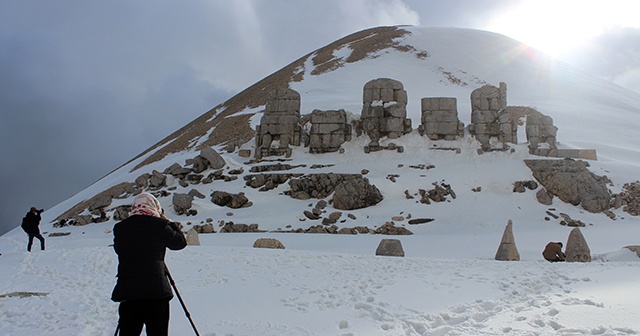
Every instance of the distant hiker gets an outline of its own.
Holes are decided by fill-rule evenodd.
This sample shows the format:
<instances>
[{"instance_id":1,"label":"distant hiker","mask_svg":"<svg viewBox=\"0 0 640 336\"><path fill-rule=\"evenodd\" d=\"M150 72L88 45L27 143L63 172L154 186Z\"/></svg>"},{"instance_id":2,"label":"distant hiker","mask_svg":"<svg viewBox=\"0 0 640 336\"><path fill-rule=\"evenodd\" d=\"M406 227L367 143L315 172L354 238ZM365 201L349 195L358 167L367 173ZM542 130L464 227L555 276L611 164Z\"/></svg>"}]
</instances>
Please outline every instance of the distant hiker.
<instances>
[{"instance_id":1,"label":"distant hiker","mask_svg":"<svg viewBox=\"0 0 640 336\"><path fill-rule=\"evenodd\" d=\"M563 254L562 250L563 244L560 242L549 242L542 253L543 257L548 261L553 262L565 261L566 257L564 252Z\"/></svg>"},{"instance_id":2,"label":"distant hiker","mask_svg":"<svg viewBox=\"0 0 640 336\"><path fill-rule=\"evenodd\" d=\"M113 230L114 238L114 249L118 256L117 282L113 290L111 299L116 302L120 302L118 327L121 336L140 335L145 324L147 336L168 335L169 317L170 308L169 301L174 297L166 273L165 259L166 248L173 250L179 250L186 247L186 240L184 235L177 225L166 218L158 201L152 194L142 193L135 198L131 211L131 216L115 225Z\"/></svg>"},{"instance_id":3,"label":"distant hiker","mask_svg":"<svg viewBox=\"0 0 640 336\"><path fill-rule=\"evenodd\" d=\"M31 248L33 243L33 239L36 238L40 240L41 250L45 250L45 241L44 237L40 234L39 225L41 218L41 213L45 210L41 209L39 210L32 206L30 210L23 219L21 227L28 235L28 240L27 251L31 252Z\"/></svg>"}]
</instances>

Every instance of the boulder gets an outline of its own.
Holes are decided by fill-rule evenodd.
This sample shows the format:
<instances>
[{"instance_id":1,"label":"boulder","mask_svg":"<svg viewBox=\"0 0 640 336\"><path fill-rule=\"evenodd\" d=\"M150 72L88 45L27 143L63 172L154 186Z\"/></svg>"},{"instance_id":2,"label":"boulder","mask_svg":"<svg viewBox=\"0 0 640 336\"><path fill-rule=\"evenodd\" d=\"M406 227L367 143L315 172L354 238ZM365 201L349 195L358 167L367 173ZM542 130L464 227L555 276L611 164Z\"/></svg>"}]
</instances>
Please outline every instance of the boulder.
<instances>
[{"instance_id":1,"label":"boulder","mask_svg":"<svg viewBox=\"0 0 640 336\"><path fill-rule=\"evenodd\" d=\"M403 227L396 227L393 222L387 222L384 224L379 228L374 231L374 233L378 234L389 235L412 235L413 233L409 230Z\"/></svg>"},{"instance_id":2,"label":"boulder","mask_svg":"<svg viewBox=\"0 0 640 336\"><path fill-rule=\"evenodd\" d=\"M191 189L188 194L194 197L198 197L196 198L203 199L207 197L204 195L196 189Z\"/></svg>"},{"instance_id":3,"label":"boulder","mask_svg":"<svg viewBox=\"0 0 640 336\"><path fill-rule=\"evenodd\" d=\"M279 249L285 249L285 247L279 240L272 238L261 238L257 240L256 240L253 245L254 248L260 248Z\"/></svg>"},{"instance_id":4,"label":"boulder","mask_svg":"<svg viewBox=\"0 0 640 336\"><path fill-rule=\"evenodd\" d=\"M209 147L206 147L201 150L200 156L205 159L209 162L209 166L213 169L220 169L224 167L226 163L223 157L213 149Z\"/></svg>"},{"instance_id":5,"label":"boulder","mask_svg":"<svg viewBox=\"0 0 640 336\"><path fill-rule=\"evenodd\" d=\"M213 224L209 223L208 224L200 225L196 225L192 228L197 231L196 232L205 234L208 233L214 233L216 232L214 227Z\"/></svg>"},{"instance_id":6,"label":"boulder","mask_svg":"<svg viewBox=\"0 0 640 336\"><path fill-rule=\"evenodd\" d=\"M129 217L129 214L131 209L131 205L123 205L115 208L113 216L114 220L119 221L121 221Z\"/></svg>"},{"instance_id":7,"label":"boulder","mask_svg":"<svg viewBox=\"0 0 640 336\"><path fill-rule=\"evenodd\" d=\"M212 199L210 200L215 204L221 206L226 206L232 208L237 208L248 207L252 205L252 204L244 194L245 193L232 194L227 192L221 191L214 191L211 195Z\"/></svg>"},{"instance_id":8,"label":"boulder","mask_svg":"<svg viewBox=\"0 0 640 336\"><path fill-rule=\"evenodd\" d=\"M181 215L186 214L191 207L193 202L194 196L189 194L173 193L172 203L173 207L176 214Z\"/></svg>"},{"instance_id":9,"label":"boulder","mask_svg":"<svg viewBox=\"0 0 640 336\"><path fill-rule=\"evenodd\" d=\"M401 241L397 239L382 239L378 246L376 250L376 255L381 256L393 256L404 257L405 255L404 251L402 247Z\"/></svg>"},{"instance_id":10,"label":"boulder","mask_svg":"<svg viewBox=\"0 0 640 336\"><path fill-rule=\"evenodd\" d=\"M166 176L158 171L154 170L152 174L149 179L149 186L152 188L158 189L164 187L166 184Z\"/></svg>"},{"instance_id":11,"label":"boulder","mask_svg":"<svg viewBox=\"0 0 640 336\"><path fill-rule=\"evenodd\" d=\"M520 260L520 256L516 246L512 228L512 222L510 219L504 231L501 242L495 256L495 260L508 261L516 261Z\"/></svg>"},{"instance_id":12,"label":"boulder","mask_svg":"<svg viewBox=\"0 0 640 336\"><path fill-rule=\"evenodd\" d=\"M566 253L566 262L591 262L591 257L590 250L584 237L581 232L579 228L575 227L570 233L566 246L565 255Z\"/></svg>"},{"instance_id":13,"label":"boulder","mask_svg":"<svg viewBox=\"0 0 640 336\"><path fill-rule=\"evenodd\" d=\"M377 204L383 200L383 196L377 187L369 183L368 179L359 176L359 177L344 181L336 187L333 197L333 205L336 209L349 210L364 208Z\"/></svg>"},{"instance_id":14,"label":"boulder","mask_svg":"<svg viewBox=\"0 0 640 336\"><path fill-rule=\"evenodd\" d=\"M536 198L538 202L544 205L551 205L553 201L553 195L548 192L545 188L541 188L536 194Z\"/></svg>"}]
</instances>

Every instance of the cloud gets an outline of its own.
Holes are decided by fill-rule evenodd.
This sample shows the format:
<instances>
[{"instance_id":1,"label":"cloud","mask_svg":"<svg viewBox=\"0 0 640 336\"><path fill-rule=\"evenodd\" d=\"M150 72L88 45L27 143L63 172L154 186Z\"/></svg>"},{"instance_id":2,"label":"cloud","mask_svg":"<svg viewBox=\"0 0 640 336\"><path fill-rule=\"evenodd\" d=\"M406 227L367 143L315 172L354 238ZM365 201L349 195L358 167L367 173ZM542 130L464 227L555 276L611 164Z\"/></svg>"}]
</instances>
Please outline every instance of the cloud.
<instances>
[{"instance_id":1,"label":"cloud","mask_svg":"<svg viewBox=\"0 0 640 336\"><path fill-rule=\"evenodd\" d=\"M572 51L571 55L565 57L568 61L582 68L588 72L598 75L604 78L634 91L640 94L640 28L625 28L617 27L608 29L602 34L594 37Z\"/></svg>"},{"instance_id":2,"label":"cloud","mask_svg":"<svg viewBox=\"0 0 640 336\"><path fill-rule=\"evenodd\" d=\"M61 2L24 0L0 2L0 181L0 185L11 193L0 196L0 234L17 225L30 206L48 208L66 199L226 99L308 53L356 31L382 25L450 26L480 28L493 16L517 5L521 1L481 0L349 0L302 1L284 0L193 1L171 2L114 0L110 1L75 0ZM590 49L591 59L583 65L623 85L636 85L638 78L637 64L640 39L637 30L610 31L594 44L601 49Z\"/></svg>"}]
</instances>

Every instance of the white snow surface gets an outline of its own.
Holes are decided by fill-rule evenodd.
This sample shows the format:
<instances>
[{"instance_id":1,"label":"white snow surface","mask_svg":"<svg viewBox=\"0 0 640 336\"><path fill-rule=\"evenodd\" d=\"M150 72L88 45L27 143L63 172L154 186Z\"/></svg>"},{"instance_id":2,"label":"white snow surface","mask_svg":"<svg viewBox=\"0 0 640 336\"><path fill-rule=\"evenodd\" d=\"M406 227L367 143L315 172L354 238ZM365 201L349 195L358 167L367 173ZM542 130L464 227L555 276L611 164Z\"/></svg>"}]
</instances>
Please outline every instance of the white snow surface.
<instances>
[{"instance_id":1,"label":"white snow surface","mask_svg":"<svg viewBox=\"0 0 640 336\"><path fill-rule=\"evenodd\" d=\"M527 144L510 145L515 151L477 154L478 143L468 136L456 141L431 141L414 132L398 139L383 139L382 145L392 142L404 147L404 153L386 151L364 154L362 148L369 140L363 135L343 145L344 154L309 154L307 148L294 148L290 164L303 165L288 172L301 173L358 173L367 168L366 178L380 189L385 199L374 207L342 212L340 227L368 226L373 229L400 215L406 219L394 221L415 233L409 236L303 234L273 232L319 225L302 214L319 200L295 200L281 193L289 188L286 184L265 193L245 186L242 178L254 164L234 153L224 153L227 171L243 167L244 171L236 181L176 187L177 194L195 189L208 196L213 191L244 192L254 205L243 209L220 208L207 198L193 200L198 216L177 216L171 206L171 197L159 198L169 217L182 223L186 229L210 219L260 225L264 233L200 234L201 245L167 253L167 264L200 335L631 335L640 333L639 256L624 246L640 245L640 219L616 208L614 220L601 213L594 214L555 198L551 207L536 202L535 191L513 193L513 182L534 179L522 160L538 158L528 154ZM589 162L592 173L609 176L611 193L620 193L623 184L639 180L640 156L640 96L560 63L501 35L469 30L406 27L413 33L404 42L430 54L424 61L411 54L389 51L320 76L310 76L312 62L307 62L305 80L291 85L301 94L304 114L316 109L344 109L359 116L363 84L374 78L389 77L403 82L410 99L408 110L415 129L419 123L419 97L448 96L457 97L459 118L468 125L470 113L469 94L483 81L496 86L501 80L508 84L508 105L533 106L555 120L560 148L596 148L599 160ZM122 167L71 198L42 214L41 232L69 232L67 237L49 237L46 233L47 249L40 252L37 239L32 253L26 252L26 235L18 228L0 237L0 335L114 335L117 323L117 303L110 301L118 260L111 246L114 220L83 226L53 228L51 221L69 208L111 186L192 158L199 153L186 150L130 173L143 157ZM580 230L591 248L592 263L547 263L540 255L547 241L566 241L570 230L546 213L567 214L588 224ZM404 197L445 181L456 192L456 199L426 205ZM511 220L521 261L494 261L507 220ZM177 298L171 301L170 335L195 335ZM375 251L382 238L400 239L406 257L375 256ZM283 250L255 249L252 242L263 237L279 239L287 248ZM438 67L469 83L464 87L448 82ZM408 218L434 218L429 224L409 225ZM130 203L132 199L115 199L109 208ZM429 148L460 148L460 153ZM16 292L41 293L21 298ZM416 165L434 165L433 169L416 169ZM346 57L349 51L344 48L335 56ZM311 170L314 164L331 165ZM328 207L325 215L338 210ZM253 142L242 146L252 150Z\"/></svg>"}]
</instances>

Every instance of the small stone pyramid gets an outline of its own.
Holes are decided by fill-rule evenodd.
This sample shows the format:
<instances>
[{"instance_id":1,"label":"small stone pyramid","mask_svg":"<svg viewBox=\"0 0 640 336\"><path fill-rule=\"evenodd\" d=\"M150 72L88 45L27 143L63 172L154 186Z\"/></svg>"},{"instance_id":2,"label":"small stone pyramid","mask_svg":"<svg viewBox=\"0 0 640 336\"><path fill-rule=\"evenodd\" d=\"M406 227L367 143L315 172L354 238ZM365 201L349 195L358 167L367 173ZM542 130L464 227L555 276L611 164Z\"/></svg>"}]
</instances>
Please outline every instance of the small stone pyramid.
<instances>
[{"instance_id":1,"label":"small stone pyramid","mask_svg":"<svg viewBox=\"0 0 640 336\"><path fill-rule=\"evenodd\" d=\"M570 233L567 243L565 253L567 262L591 262L591 257L590 250L584 237L581 232L579 228L575 227Z\"/></svg>"},{"instance_id":2,"label":"small stone pyramid","mask_svg":"<svg viewBox=\"0 0 640 336\"><path fill-rule=\"evenodd\" d=\"M512 220L509 220L507 225L505 229L498 249L495 256L495 260L508 261L520 261L520 256L516 246L512 228Z\"/></svg>"},{"instance_id":3,"label":"small stone pyramid","mask_svg":"<svg viewBox=\"0 0 640 336\"><path fill-rule=\"evenodd\" d=\"M200 243L198 233L194 228L193 228L188 231L187 232L186 237L187 245L190 246L200 246Z\"/></svg>"},{"instance_id":4,"label":"small stone pyramid","mask_svg":"<svg viewBox=\"0 0 640 336\"><path fill-rule=\"evenodd\" d=\"M402 245L400 240L396 239L382 239L376 251L376 256L391 256L404 257L405 255Z\"/></svg>"}]
</instances>

